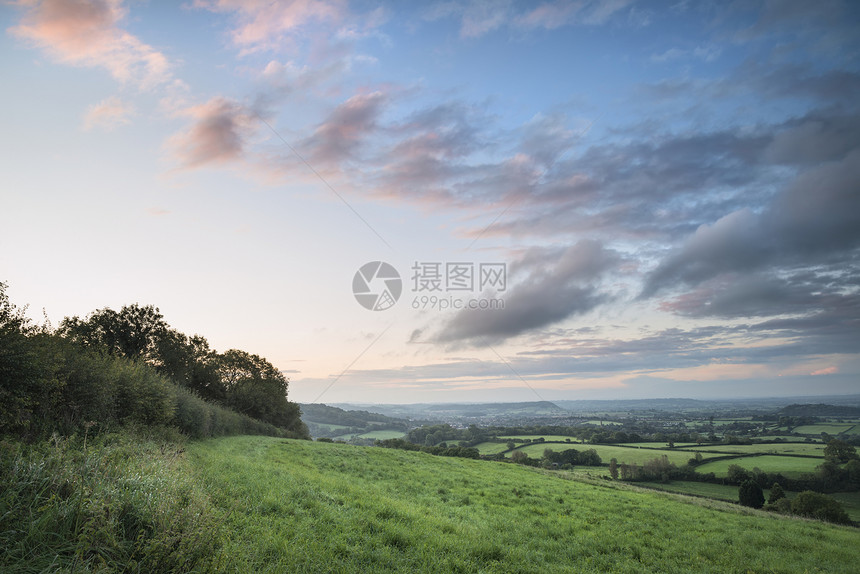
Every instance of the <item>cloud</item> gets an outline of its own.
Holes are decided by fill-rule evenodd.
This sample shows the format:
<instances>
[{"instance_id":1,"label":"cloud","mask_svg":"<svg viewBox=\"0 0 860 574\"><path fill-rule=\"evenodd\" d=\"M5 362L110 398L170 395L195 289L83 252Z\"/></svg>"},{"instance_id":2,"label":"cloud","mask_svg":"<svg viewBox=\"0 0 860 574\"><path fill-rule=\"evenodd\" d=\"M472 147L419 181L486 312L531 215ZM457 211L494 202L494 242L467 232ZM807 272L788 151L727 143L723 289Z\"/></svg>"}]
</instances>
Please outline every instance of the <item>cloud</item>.
<instances>
[{"instance_id":1,"label":"cloud","mask_svg":"<svg viewBox=\"0 0 860 574\"><path fill-rule=\"evenodd\" d=\"M257 129L260 121L258 116L250 109L234 101L219 97L215 97L203 104L188 107L179 113L192 119L192 125L185 131L171 137L166 145L183 168L196 168L210 164L220 165L234 161L244 157L248 137Z\"/></svg>"},{"instance_id":2,"label":"cloud","mask_svg":"<svg viewBox=\"0 0 860 574\"><path fill-rule=\"evenodd\" d=\"M144 89L152 88L170 79L170 65L165 55L124 30L120 25L127 15L127 10L120 0L82 0L74 1L52 0L34 0L20 3L27 8L20 23L10 28L11 33L42 49L58 62L79 66L105 68L114 78L124 83L133 83Z\"/></svg>"},{"instance_id":3,"label":"cloud","mask_svg":"<svg viewBox=\"0 0 860 574\"><path fill-rule=\"evenodd\" d=\"M299 144L303 156L313 165L329 166L355 158L357 150L366 139L378 129L379 118L385 106L387 98L381 91L354 95L338 106L317 126L312 135Z\"/></svg>"},{"instance_id":4,"label":"cloud","mask_svg":"<svg viewBox=\"0 0 860 574\"><path fill-rule=\"evenodd\" d=\"M570 25L587 25L591 26L604 25L617 13L631 4L634 0L559 0L548 2L543 2L536 6L529 3L519 5L510 0L469 0L465 2L442 2L434 4L426 10L424 16L426 20L433 21L448 18L459 18L461 38L475 39L502 28L521 30L545 29L550 30Z\"/></svg>"},{"instance_id":5,"label":"cloud","mask_svg":"<svg viewBox=\"0 0 860 574\"><path fill-rule=\"evenodd\" d=\"M718 59L722 52L719 47L711 45L697 47L691 50L685 50L678 48L670 48L660 54L654 54L649 58L653 62L660 63L678 60L694 58L706 62L712 62Z\"/></svg>"},{"instance_id":6,"label":"cloud","mask_svg":"<svg viewBox=\"0 0 860 574\"><path fill-rule=\"evenodd\" d=\"M829 367L816 370L810 373L810 375L815 376L825 375L829 375L838 373L838 368L834 366Z\"/></svg>"},{"instance_id":7,"label":"cloud","mask_svg":"<svg viewBox=\"0 0 860 574\"><path fill-rule=\"evenodd\" d=\"M533 248L527 251L521 259L511 264L510 268L528 276L504 293L505 309L483 310L461 310L445 325L436 339L441 342L468 341L479 346L490 345L531 330L547 326L575 315L586 313L609 299L608 295L601 293L597 286L603 275L617 265L620 259L618 254L595 241L584 240L564 249Z\"/></svg>"},{"instance_id":8,"label":"cloud","mask_svg":"<svg viewBox=\"0 0 860 574\"><path fill-rule=\"evenodd\" d=\"M115 95L96 104L90 106L85 116L83 126L84 130L90 130L96 127L109 131L117 127L131 123L130 119L135 113L135 109L133 105L124 102Z\"/></svg>"},{"instance_id":9,"label":"cloud","mask_svg":"<svg viewBox=\"0 0 860 574\"><path fill-rule=\"evenodd\" d=\"M304 36L311 24L324 24L331 28L335 28L346 20L353 22L357 19L350 11L347 0L281 0L277 1L265 0L194 0L194 7L206 9L214 12L234 14L236 19L236 25L231 33L231 40L240 50L240 54L245 55L261 51L296 51L299 37ZM377 11L371 11L366 26L380 25L384 20Z\"/></svg>"}]
</instances>

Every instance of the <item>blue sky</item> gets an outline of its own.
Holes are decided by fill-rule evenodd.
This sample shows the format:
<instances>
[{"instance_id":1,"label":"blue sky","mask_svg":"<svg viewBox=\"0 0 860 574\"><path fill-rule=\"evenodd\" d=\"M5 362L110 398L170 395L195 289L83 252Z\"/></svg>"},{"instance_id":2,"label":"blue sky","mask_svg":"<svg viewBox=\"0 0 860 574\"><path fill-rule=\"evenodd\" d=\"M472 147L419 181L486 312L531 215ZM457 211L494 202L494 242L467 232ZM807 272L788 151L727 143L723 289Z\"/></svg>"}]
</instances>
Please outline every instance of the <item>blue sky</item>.
<instances>
[{"instance_id":1,"label":"blue sky","mask_svg":"<svg viewBox=\"0 0 860 574\"><path fill-rule=\"evenodd\" d=\"M205 335L217 350L239 348L265 356L291 377L291 399L306 402L424 402L607 398L774 396L857 392L860 387L860 7L854 2L646 2L633 0L402 2L196 0L188 3L21 0L0 7L0 64L3 70L0 195L0 279L9 283L12 299L41 321L43 307L51 321L135 302L156 305L175 329ZM402 293L394 307L366 310L353 295L355 272L368 261L387 261L401 276ZM506 284L466 290L416 290L416 266L445 270L504 264ZM380 294L393 284L372 277L370 294Z\"/></svg>"}]
</instances>

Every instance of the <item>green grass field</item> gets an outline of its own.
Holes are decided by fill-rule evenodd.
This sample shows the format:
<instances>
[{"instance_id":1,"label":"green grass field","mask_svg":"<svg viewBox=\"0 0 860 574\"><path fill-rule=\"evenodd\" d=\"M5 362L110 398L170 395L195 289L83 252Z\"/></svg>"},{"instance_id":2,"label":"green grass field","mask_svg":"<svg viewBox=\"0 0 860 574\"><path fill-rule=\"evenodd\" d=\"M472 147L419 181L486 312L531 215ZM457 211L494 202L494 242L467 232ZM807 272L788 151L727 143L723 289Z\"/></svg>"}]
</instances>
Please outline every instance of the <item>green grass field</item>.
<instances>
[{"instance_id":1,"label":"green grass field","mask_svg":"<svg viewBox=\"0 0 860 574\"><path fill-rule=\"evenodd\" d=\"M580 442L578 438L561 435L505 435L507 436L497 437L501 440L511 440L515 439L522 440L526 439L533 440L538 438L542 438L546 441L553 441L564 442L569 440L573 443L577 443Z\"/></svg>"},{"instance_id":2,"label":"green grass field","mask_svg":"<svg viewBox=\"0 0 860 574\"><path fill-rule=\"evenodd\" d=\"M484 443L479 443L476 447L481 455L490 455L499 453L507 450L507 446L505 442L500 443L494 442L482 442Z\"/></svg>"},{"instance_id":3,"label":"green grass field","mask_svg":"<svg viewBox=\"0 0 860 574\"><path fill-rule=\"evenodd\" d=\"M580 483L532 469L508 464L450 458L397 450L239 436L189 444L190 462L230 536L221 551L229 559L224 570L264 572L610 572L733 573L756 572L851 572L860 557L857 530L774 516L709 502L714 508L682 502L669 495Z\"/></svg>"},{"instance_id":4,"label":"green grass field","mask_svg":"<svg viewBox=\"0 0 860 574\"><path fill-rule=\"evenodd\" d=\"M705 453L715 451L731 453L748 454L758 453L769 454L794 454L823 457L824 453L825 445L821 443L776 443L772 444L734 445L712 445L693 447L689 449Z\"/></svg>"},{"instance_id":5,"label":"green grass field","mask_svg":"<svg viewBox=\"0 0 860 574\"><path fill-rule=\"evenodd\" d=\"M696 471L702 474L713 472L716 476L726 476L729 465L736 464L747 470L752 470L757 467L766 472L774 473L779 472L788 477L796 477L805 472L814 472L817 466L822 463L822 459L764 455L766 456L746 457L708 462L697 467Z\"/></svg>"},{"instance_id":6,"label":"green grass field","mask_svg":"<svg viewBox=\"0 0 860 574\"><path fill-rule=\"evenodd\" d=\"M834 435L853 429L855 425L852 423L820 423L812 425L805 425L793 428L792 431L793 432L805 435L819 435L823 432Z\"/></svg>"},{"instance_id":7,"label":"green grass field","mask_svg":"<svg viewBox=\"0 0 860 574\"><path fill-rule=\"evenodd\" d=\"M382 440L394 438L401 438L406 435L402 431L388 430L375 430L362 433L348 433L334 437L334 440L348 441L354 437L366 439Z\"/></svg>"},{"instance_id":8,"label":"green grass field","mask_svg":"<svg viewBox=\"0 0 860 574\"><path fill-rule=\"evenodd\" d=\"M406 435L403 431L389 430L376 430L357 435L361 438L368 438L372 439L383 440L395 438L401 438Z\"/></svg>"},{"instance_id":9,"label":"green grass field","mask_svg":"<svg viewBox=\"0 0 860 574\"><path fill-rule=\"evenodd\" d=\"M670 495L579 483L533 469L501 463L450 458L396 450L259 438L240 437L189 444L190 462L230 535L222 551L229 557L229 569L246 572L674 572L742 573L747 572L850 572L860 558L857 530L825 524L771 516L709 501L717 509L678 501Z\"/></svg>"},{"instance_id":10,"label":"green grass field","mask_svg":"<svg viewBox=\"0 0 860 574\"><path fill-rule=\"evenodd\" d=\"M679 466L687 463L695 454L689 451L665 450L659 450L648 448L630 448L618 446L584 444L567 446L563 444L533 444L520 447L516 449L524 452L533 458L540 458L547 447L558 453L571 447L577 450L594 449L604 463L608 463L611 458L616 458L619 464L623 463L632 464L641 464L666 454L669 460ZM705 459L721 455L703 453Z\"/></svg>"}]
</instances>

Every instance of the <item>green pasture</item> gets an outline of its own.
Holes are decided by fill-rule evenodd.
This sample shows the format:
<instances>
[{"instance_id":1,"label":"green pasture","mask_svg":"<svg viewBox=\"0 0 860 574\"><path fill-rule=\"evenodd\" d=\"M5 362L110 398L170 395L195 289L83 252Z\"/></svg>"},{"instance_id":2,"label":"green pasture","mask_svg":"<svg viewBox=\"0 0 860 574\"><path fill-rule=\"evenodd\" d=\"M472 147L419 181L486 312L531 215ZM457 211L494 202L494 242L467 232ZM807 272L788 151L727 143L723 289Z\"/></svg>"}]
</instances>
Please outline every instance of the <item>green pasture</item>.
<instances>
[{"instance_id":1,"label":"green pasture","mask_svg":"<svg viewBox=\"0 0 860 574\"><path fill-rule=\"evenodd\" d=\"M780 473L789 477L797 477L801 474L814 472L817 466L824 462L820 459L783 456L765 455L764 456L744 457L707 462L697 467L696 471L702 474L713 472L716 476L725 476L730 465L735 464L751 472L755 467L769 473Z\"/></svg>"},{"instance_id":2,"label":"green pasture","mask_svg":"<svg viewBox=\"0 0 860 574\"><path fill-rule=\"evenodd\" d=\"M856 529L780 517L710 501L707 505L685 502L665 494L584 483L510 463L468 460L389 449L277 439L238 437L189 444L189 461L202 488L208 493L213 510L226 533L220 552L223 572L404 572L665 573L850 572L860 558Z\"/></svg>"}]
</instances>

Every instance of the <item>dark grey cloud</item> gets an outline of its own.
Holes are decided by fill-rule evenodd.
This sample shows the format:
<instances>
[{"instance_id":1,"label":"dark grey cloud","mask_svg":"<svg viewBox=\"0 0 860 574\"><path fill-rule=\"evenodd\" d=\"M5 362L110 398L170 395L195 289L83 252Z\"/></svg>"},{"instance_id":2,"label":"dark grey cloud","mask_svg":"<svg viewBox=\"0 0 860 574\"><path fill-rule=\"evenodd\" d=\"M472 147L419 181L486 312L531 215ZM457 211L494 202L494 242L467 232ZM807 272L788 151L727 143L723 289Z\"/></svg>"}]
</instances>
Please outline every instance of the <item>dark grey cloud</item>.
<instances>
[{"instance_id":1,"label":"dark grey cloud","mask_svg":"<svg viewBox=\"0 0 860 574\"><path fill-rule=\"evenodd\" d=\"M703 225L675 252L662 261L647 278L642 296L647 298L665 289L682 285L693 286L724 273L742 273L771 268L778 265L816 265L820 258L832 258L841 254L851 254L860 244L860 150L854 150L841 161L828 163L802 173L760 213L742 209L729 214L710 225Z\"/></svg>"},{"instance_id":2,"label":"dark grey cloud","mask_svg":"<svg viewBox=\"0 0 860 574\"><path fill-rule=\"evenodd\" d=\"M532 249L526 252L521 259L511 264L511 268L526 277L503 294L505 309L481 310L463 309L446 323L436 340L442 342L467 341L478 346L493 344L533 329L544 327L572 316L585 313L609 300L609 295L599 289L599 280L620 262L619 255L596 241L584 240L564 249Z\"/></svg>"}]
</instances>

